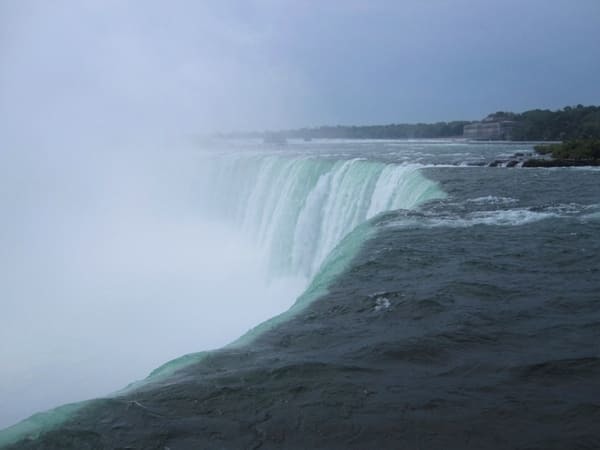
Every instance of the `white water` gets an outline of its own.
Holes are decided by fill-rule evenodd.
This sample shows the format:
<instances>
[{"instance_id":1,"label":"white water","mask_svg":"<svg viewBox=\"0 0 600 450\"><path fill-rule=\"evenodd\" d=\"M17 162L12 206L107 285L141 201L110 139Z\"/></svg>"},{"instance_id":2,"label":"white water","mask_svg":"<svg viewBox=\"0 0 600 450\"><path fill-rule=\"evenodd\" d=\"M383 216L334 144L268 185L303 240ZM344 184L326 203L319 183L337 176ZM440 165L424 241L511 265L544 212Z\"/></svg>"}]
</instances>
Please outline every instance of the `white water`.
<instances>
[{"instance_id":1,"label":"white water","mask_svg":"<svg viewBox=\"0 0 600 450\"><path fill-rule=\"evenodd\" d=\"M0 378L0 428L36 412L63 403L104 395L148 374L154 367L183 354L223 346L262 321L289 308L339 241L359 224L385 210L417 207L421 202L443 195L436 185L420 175L417 167L389 165L362 160L335 161L315 158L233 154L206 157L193 154L137 152L79 157L73 155L51 164L32 158L11 163L12 176L4 177L3 211L8 219L2 226L2 242L7 244L1 257L3 314L0 318L0 360L4 361Z\"/></svg>"},{"instance_id":2,"label":"white water","mask_svg":"<svg viewBox=\"0 0 600 450\"><path fill-rule=\"evenodd\" d=\"M358 158L347 160L330 160L307 156L295 157L229 154L211 158L210 166L217 167L212 176L207 176L206 192L210 192L213 208L217 216L228 216L238 223L248 238L257 243L269 260L271 274L301 276L311 279L319 269L326 257L343 238L358 225L384 211L414 208L425 201L443 196L437 185L420 175L418 166L386 164ZM233 204L223 198L235 199Z\"/></svg>"}]
</instances>

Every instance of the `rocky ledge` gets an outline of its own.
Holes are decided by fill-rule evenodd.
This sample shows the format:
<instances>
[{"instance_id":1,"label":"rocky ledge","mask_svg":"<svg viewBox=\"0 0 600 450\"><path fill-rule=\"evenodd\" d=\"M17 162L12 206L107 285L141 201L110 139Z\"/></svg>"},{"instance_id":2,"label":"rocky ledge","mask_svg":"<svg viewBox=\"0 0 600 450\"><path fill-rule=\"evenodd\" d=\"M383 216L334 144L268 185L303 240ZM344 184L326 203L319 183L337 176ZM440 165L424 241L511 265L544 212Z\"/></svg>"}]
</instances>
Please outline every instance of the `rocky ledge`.
<instances>
[{"instance_id":1,"label":"rocky ledge","mask_svg":"<svg viewBox=\"0 0 600 450\"><path fill-rule=\"evenodd\" d=\"M564 158L549 157L547 156L537 157L532 153L517 153L506 159L497 159L485 165L488 167L527 167L531 168L550 167L573 167L596 166L600 166L600 159L586 158L587 159Z\"/></svg>"},{"instance_id":2,"label":"rocky ledge","mask_svg":"<svg viewBox=\"0 0 600 450\"><path fill-rule=\"evenodd\" d=\"M570 167L593 166L600 166L600 160L596 159L585 160L563 159L542 159L532 158L534 159L529 159L523 162L522 167Z\"/></svg>"}]
</instances>

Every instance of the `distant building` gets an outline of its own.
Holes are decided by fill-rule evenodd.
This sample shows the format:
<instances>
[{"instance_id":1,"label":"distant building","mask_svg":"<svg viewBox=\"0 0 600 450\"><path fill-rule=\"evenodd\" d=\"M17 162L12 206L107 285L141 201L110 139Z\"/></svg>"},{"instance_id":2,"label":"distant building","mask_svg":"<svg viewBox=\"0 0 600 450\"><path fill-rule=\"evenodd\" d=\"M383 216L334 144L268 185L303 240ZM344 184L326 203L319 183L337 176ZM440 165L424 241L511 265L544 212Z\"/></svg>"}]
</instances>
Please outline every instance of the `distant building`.
<instances>
[{"instance_id":1,"label":"distant building","mask_svg":"<svg viewBox=\"0 0 600 450\"><path fill-rule=\"evenodd\" d=\"M483 121L465 125L463 129L463 137L468 139L479 140L510 140L512 137L513 131L516 125L516 121L504 120L494 120L486 117Z\"/></svg>"}]
</instances>

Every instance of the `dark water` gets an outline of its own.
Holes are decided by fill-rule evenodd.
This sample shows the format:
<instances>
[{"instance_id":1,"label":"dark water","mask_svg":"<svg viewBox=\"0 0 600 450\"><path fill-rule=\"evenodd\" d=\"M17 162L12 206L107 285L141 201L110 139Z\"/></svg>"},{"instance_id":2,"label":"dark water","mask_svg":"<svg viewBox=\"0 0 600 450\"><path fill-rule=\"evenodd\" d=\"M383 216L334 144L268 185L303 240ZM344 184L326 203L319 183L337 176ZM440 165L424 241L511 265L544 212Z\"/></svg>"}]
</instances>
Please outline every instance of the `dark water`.
<instances>
[{"instance_id":1,"label":"dark water","mask_svg":"<svg viewBox=\"0 0 600 450\"><path fill-rule=\"evenodd\" d=\"M120 396L92 401L55 430L5 448L81 449L104 448L175 449L226 448L406 448L410 449L483 448L600 448L600 191L600 171L589 169L534 169L438 166L421 169L426 177L438 182L449 197L429 203L414 211L391 211L372 220L376 233L344 273L333 282L328 293L288 321L260 335L251 345L211 352L202 361ZM514 149L506 147L431 146L423 146L423 162L449 164L493 158ZM379 159L393 158L380 148Z\"/></svg>"}]
</instances>

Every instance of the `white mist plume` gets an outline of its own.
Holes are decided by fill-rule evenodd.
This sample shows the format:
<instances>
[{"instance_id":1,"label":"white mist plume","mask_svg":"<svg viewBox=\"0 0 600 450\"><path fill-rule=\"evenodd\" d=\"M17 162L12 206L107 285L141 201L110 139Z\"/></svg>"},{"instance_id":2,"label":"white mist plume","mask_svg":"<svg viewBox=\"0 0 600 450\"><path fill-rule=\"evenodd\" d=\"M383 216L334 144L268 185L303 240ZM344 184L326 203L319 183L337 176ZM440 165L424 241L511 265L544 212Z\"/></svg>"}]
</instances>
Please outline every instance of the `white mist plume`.
<instances>
[{"instance_id":1,"label":"white mist plume","mask_svg":"<svg viewBox=\"0 0 600 450\"><path fill-rule=\"evenodd\" d=\"M65 152L40 161L39 154L22 154L17 158L1 158L3 224L0 228L2 311L0 315L0 358L3 362L0 377L0 427L34 412L63 403L106 394L144 376L163 363L184 354L226 345L256 324L288 308L304 286L305 280L284 280L268 284L267 264L255 247L227 224L208 220L199 207L199 181L193 167L198 163L193 154L175 150L156 152L146 149L115 154L90 151L81 154Z\"/></svg>"},{"instance_id":2,"label":"white mist plume","mask_svg":"<svg viewBox=\"0 0 600 450\"><path fill-rule=\"evenodd\" d=\"M71 142L75 135L88 141L103 136L140 137L177 132L207 132L231 129L277 128L286 125L300 106L304 88L302 78L270 49L278 37L262 25L262 20L248 21L244 12L260 14L258 4L244 8L223 2L174 1L167 4L159 1L125 2L111 0L82 2L61 0L55 2L25 1L0 4L0 87L2 131L22 139L35 135L41 143L58 136Z\"/></svg>"},{"instance_id":3,"label":"white mist plume","mask_svg":"<svg viewBox=\"0 0 600 450\"><path fill-rule=\"evenodd\" d=\"M172 147L172 136L226 129L280 126L289 117L285 92L301 92L301 81L261 51L269 31L248 28L232 9L217 2L180 1L167 3L155 1L33 1L0 2L0 246L0 361L0 428L39 410L108 393L142 377L164 362L181 354L222 346L253 326L288 307L302 287L303 281L266 285L265 265L251 243L241 239L237 230L206 220L196 201L199 196L195 154Z\"/></svg>"}]
</instances>

